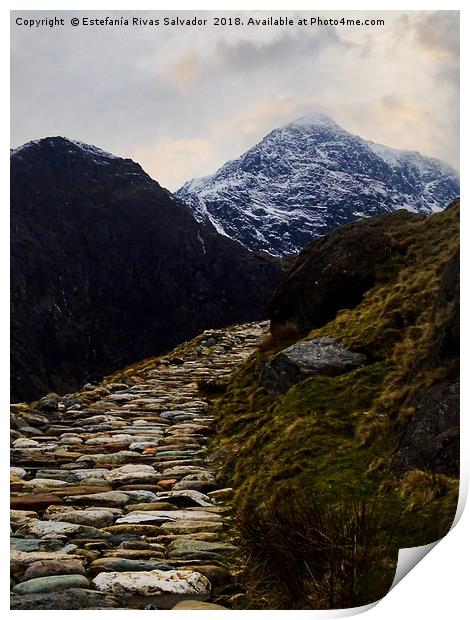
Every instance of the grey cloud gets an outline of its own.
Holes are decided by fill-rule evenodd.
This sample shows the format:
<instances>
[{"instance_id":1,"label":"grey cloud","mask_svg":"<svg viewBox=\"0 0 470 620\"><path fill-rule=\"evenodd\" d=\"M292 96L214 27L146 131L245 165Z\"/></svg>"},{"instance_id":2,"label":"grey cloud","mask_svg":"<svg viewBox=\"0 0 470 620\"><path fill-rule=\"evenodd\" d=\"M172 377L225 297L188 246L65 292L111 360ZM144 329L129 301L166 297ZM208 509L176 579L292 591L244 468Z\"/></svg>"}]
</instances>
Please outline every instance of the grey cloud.
<instances>
[{"instance_id":1,"label":"grey cloud","mask_svg":"<svg viewBox=\"0 0 470 620\"><path fill-rule=\"evenodd\" d=\"M216 59L225 65L245 71L251 71L264 66L272 66L279 63L289 63L294 58L301 55L306 59L313 60L311 56L333 46L338 50L342 49L345 51L353 45L341 39L334 27L328 26L322 30L311 32L307 32L303 30L296 30L294 34L283 34L270 41L264 42L259 42L248 37L232 43L220 40L217 45L215 52Z\"/></svg>"},{"instance_id":2,"label":"grey cloud","mask_svg":"<svg viewBox=\"0 0 470 620\"><path fill-rule=\"evenodd\" d=\"M435 12L424 14L422 18L418 20L415 27L416 39L419 45L423 46L426 50L440 54L446 57L447 61L458 63L460 43L459 38L459 28L460 16L458 11L435 11Z\"/></svg>"}]
</instances>

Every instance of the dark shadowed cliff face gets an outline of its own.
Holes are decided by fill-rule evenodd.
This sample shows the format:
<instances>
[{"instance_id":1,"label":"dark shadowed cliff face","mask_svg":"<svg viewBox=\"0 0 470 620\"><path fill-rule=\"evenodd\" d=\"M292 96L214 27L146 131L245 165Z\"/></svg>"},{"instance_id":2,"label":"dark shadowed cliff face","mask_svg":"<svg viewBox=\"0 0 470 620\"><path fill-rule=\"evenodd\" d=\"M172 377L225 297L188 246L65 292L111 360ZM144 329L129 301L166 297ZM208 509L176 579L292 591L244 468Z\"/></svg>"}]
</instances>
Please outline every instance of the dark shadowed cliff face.
<instances>
[{"instance_id":1,"label":"dark shadowed cliff face","mask_svg":"<svg viewBox=\"0 0 470 620\"><path fill-rule=\"evenodd\" d=\"M400 254L401 243L391 232L398 227L422 220L425 216L400 210L394 213L361 221L344 226L307 245L299 255L275 292L270 303L270 314L273 325L290 322L295 324L303 331L323 325L334 318L339 310L356 307L360 302L365 292L375 285L380 268L395 254Z\"/></svg>"},{"instance_id":2,"label":"dark shadowed cliff face","mask_svg":"<svg viewBox=\"0 0 470 620\"><path fill-rule=\"evenodd\" d=\"M122 366L127 362L159 352L193 335L202 329L262 317L264 302L277 282L280 271L279 263L266 255L251 253L237 243L217 233L211 225L197 223L193 216L131 160L118 158L93 147L61 138L47 138L13 150L11 158L11 295L12 400L33 399L50 390L63 391L73 389L86 380Z\"/></svg>"}]
</instances>

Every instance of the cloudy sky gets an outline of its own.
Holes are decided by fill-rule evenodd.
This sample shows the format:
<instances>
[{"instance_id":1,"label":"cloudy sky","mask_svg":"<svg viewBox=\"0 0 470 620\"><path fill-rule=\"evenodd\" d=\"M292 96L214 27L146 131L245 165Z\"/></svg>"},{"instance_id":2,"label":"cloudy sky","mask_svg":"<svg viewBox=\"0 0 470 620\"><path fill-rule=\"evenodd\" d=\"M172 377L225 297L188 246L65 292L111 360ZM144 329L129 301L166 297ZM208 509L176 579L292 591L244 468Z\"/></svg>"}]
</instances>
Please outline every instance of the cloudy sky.
<instances>
[{"instance_id":1,"label":"cloudy sky","mask_svg":"<svg viewBox=\"0 0 470 620\"><path fill-rule=\"evenodd\" d=\"M385 26L204 27L72 27L68 22L72 16L163 18L177 13L122 12L30 12L12 13L11 50L11 146L53 134L78 139L138 161L151 176L173 191L190 178L212 173L227 160L237 157L274 128L316 110L328 113L344 128L367 139L443 159L459 168L459 21L458 12L436 12L316 13L300 12L287 14L294 19L317 16L329 18L385 19ZM66 18L67 26L55 28L28 28L14 24L17 17L38 19L55 16ZM184 18L195 16L211 19L211 12L178 12ZM224 12L225 16L248 18L248 14ZM276 14L250 13L257 18Z\"/></svg>"}]
</instances>

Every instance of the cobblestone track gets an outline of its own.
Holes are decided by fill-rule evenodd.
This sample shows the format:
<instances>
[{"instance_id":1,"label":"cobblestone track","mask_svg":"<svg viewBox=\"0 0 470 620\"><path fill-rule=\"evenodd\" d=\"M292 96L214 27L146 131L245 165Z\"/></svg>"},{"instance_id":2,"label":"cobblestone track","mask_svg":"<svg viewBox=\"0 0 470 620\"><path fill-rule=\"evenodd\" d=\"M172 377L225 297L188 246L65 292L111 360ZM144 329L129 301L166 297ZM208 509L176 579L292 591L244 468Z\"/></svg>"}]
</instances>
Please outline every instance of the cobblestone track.
<instances>
[{"instance_id":1,"label":"cobblestone track","mask_svg":"<svg viewBox=\"0 0 470 620\"><path fill-rule=\"evenodd\" d=\"M169 608L207 608L194 600L213 601L229 590L231 562L236 549L227 538L231 490L218 488L208 442L215 429L210 402L199 393L198 382L204 381L211 385L223 383L253 350L267 326L266 322L205 331L202 338L177 358L170 355L137 371L129 385L107 384L86 387L77 400L71 397L41 400L38 410L26 405L12 406L11 491L11 523L12 609Z\"/></svg>"}]
</instances>

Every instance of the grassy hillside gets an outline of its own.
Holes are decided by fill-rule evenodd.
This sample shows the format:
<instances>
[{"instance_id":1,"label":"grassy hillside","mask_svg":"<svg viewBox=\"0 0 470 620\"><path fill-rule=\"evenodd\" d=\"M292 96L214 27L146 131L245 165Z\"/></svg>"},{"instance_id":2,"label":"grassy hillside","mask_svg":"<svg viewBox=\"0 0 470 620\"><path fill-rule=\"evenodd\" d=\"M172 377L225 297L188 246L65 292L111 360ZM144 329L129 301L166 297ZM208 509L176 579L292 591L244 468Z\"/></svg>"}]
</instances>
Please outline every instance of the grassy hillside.
<instances>
[{"instance_id":1,"label":"grassy hillside","mask_svg":"<svg viewBox=\"0 0 470 620\"><path fill-rule=\"evenodd\" d=\"M238 514L236 534L247 553L239 576L248 596L242 601L245 607L299 608L361 605L384 596L393 579L398 548L426 544L444 535L453 521L459 484L452 467L399 468L394 457L413 415L421 415L413 403L435 385L458 380L458 354L446 339L455 317L455 290L444 296L446 268L459 251L458 203L445 211L427 218L390 216L381 219L391 251L374 266L374 282L352 308L338 310L333 319L305 332L305 325L294 322L297 315L308 316L308 292L303 298L306 308L272 327L272 333L233 379L228 390L218 404L220 466L226 483L235 487ZM350 349L367 354L369 364L338 377L320 376L307 378L282 395L269 395L260 382L263 365L275 354L297 340L331 336ZM303 265L293 265L291 277L298 291Z\"/></svg>"}]
</instances>

